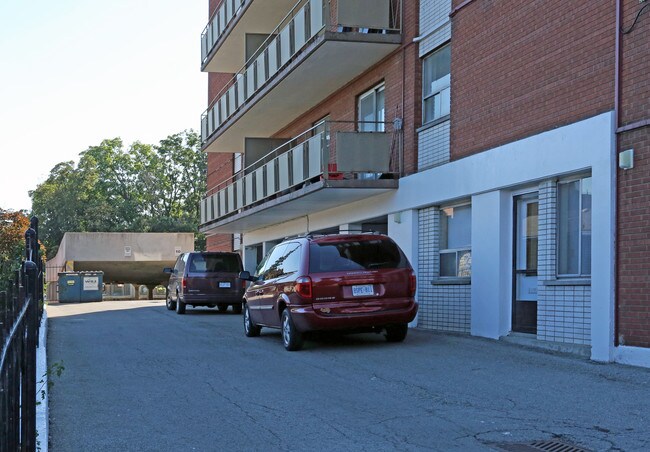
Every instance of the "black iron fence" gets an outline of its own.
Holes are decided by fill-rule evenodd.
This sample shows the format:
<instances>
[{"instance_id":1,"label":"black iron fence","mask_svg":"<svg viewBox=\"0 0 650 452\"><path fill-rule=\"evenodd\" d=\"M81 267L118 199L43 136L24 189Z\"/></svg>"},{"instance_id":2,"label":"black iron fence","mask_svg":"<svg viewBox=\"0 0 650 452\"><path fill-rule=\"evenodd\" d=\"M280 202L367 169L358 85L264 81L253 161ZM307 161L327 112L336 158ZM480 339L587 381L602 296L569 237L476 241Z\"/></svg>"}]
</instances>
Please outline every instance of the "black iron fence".
<instances>
[{"instance_id":1,"label":"black iron fence","mask_svg":"<svg viewBox=\"0 0 650 452\"><path fill-rule=\"evenodd\" d=\"M13 280L6 283L6 290L0 292L0 401L0 452L27 451L35 451L37 447L36 430L37 383L36 366L36 351L38 344L38 330L43 310L43 266L38 238L38 219L32 218L30 227L25 234L25 257L15 274Z\"/></svg>"}]
</instances>

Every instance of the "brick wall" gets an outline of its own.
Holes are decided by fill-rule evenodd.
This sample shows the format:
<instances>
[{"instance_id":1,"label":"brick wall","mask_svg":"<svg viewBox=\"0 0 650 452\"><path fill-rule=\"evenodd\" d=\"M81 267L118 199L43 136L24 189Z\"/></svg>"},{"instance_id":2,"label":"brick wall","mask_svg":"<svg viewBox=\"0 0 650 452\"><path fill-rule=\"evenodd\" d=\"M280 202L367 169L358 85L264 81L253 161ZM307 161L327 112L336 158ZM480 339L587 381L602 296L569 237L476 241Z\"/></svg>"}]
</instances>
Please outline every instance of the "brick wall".
<instances>
[{"instance_id":1,"label":"brick wall","mask_svg":"<svg viewBox=\"0 0 650 452\"><path fill-rule=\"evenodd\" d=\"M618 150L635 149L634 168L626 171L618 170L618 184L617 297L619 309L617 314L617 334L620 345L650 347L650 260L650 127L646 126L619 134ZM650 59L648 55L648 35L650 31L650 11L646 10L631 33L622 36L621 126L650 118ZM624 0L623 5L623 28L629 28L637 12L643 5L634 0Z\"/></svg>"},{"instance_id":2,"label":"brick wall","mask_svg":"<svg viewBox=\"0 0 650 452\"><path fill-rule=\"evenodd\" d=\"M419 210L418 222L419 234L418 273L417 278L418 284L417 297L419 304L418 327L436 330L466 333L470 333L471 323L471 285L433 285L432 281L440 275L438 252L439 252L439 211L435 206Z\"/></svg>"},{"instance_id":3,"label":"brick wall","mask_svg":"<svg viewBox=\"0 0 650 452\"><path fill-rule=\"evenodd\" d=\"M594 2L568 2L564 0L536 0L525 2L510 0L476 0L463 8L452 18L451 121L451 156L453 160L613 109L614 81L615 8L613 0ZM463 0L453 0L453 8L461 4Z\"/></svg>"}]
</instances>

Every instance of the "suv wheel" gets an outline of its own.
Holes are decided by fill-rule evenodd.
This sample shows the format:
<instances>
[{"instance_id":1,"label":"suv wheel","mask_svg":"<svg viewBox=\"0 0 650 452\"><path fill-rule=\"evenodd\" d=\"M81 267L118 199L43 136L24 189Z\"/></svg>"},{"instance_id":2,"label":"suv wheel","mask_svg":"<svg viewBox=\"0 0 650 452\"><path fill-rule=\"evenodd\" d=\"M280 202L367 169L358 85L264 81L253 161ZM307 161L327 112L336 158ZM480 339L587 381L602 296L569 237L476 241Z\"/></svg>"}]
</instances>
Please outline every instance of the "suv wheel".
<instances>
[{"instance_id":1,"label":"suv wheel","mask_svg":"<svg viewBox=\"0 0 650 452\"><path fill-rule=\"evenodd\" d=\"M289 351L297 351L301 349L303 344L303 335L296 328L291 318L288 308L283 311L282 316L281 326L282 330L282 336L284 347Z\"/></svg>"},{"instance_id":2,"label":"suv wheel","mask_svg":"<svg viewBox=\"0 0 650 452\"><path fill-rule=\"evenodd\" d=\"M165 302L167 310L175 310L176 308L176 302L173 301L171 297L171 295L169 291L167 291L166 298L166 302Z\"/></svg>"},{"instance_id":3,"label":"suv wheel","mask_svg":"<svg viewBox=\"0 0 650 452\"><path fill-rule=\"evenodd\" d=\"M186 303L182 302L180 296L177 296L176 309L176 313L179 314L185 314L186 308Z\"/></svg>"},{"instance_id":4,"label":"suv wheel","mask_svg":"<svg viewBox=\"0 0 650 452\"><path fill-rule=\"evenodd\" d=\"M405 324L399 324L387 326L385 335L387 342L400 342L404 341L407 335L408 329L408 324L404 323Z\"/></svg>"},{"instance_id":5,"label":"suv wheel","mask_svg":"<svg viewBox=\"0 0 650 452\"><path fill-rule=\"evenodd\" d=\"M256 337L260 335L261 327L253 323L250 314L249 309L247 304L244 310L244 325L245 335L248 337Z\"/></svg>"}]
</instances>

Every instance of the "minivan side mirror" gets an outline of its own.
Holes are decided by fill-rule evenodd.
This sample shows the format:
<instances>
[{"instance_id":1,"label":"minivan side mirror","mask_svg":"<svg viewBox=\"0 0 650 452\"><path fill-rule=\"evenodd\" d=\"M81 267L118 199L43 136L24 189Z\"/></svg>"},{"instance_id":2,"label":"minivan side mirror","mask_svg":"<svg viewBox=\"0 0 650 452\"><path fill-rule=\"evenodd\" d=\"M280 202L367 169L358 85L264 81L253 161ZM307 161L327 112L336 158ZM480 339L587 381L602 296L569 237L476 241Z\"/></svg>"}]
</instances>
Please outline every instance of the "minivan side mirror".
<instances>
[{"instance_id":1,"label":"minivan side mirror","mask_svg":"<svg viewBox=\"0 0 650 452\"><path fill-rule=\"evenodd\" d=\"M256 281L256 278L251 276L250 272L248 271L241 271L238 276L238 278L243 280L250 281Z\"/></svg>"},{"instance_id":2,"label":"minivan side mirror","mask_svg":"<svg viewBox=\"0 0 650 452\"><path fill-rule=\"evenodd\" d=\"M171 274L173 273L173 269L169 267L165 267L163 270L163 272L167 274Z\"/></svg>"}]
</instances>

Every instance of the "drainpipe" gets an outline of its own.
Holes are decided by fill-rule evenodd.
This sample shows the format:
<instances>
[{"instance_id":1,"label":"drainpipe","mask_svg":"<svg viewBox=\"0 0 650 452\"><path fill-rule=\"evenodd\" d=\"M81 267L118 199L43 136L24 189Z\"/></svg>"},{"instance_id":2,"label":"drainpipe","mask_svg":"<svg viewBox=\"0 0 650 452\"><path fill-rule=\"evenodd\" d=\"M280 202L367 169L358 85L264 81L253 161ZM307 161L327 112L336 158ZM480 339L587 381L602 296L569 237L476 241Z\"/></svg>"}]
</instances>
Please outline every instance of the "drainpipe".
<instances>
[{"instance_id":1,"label":"drainpipe","mask_svg":"<svg viewBox=\"0 0 650 452\"><path fill-rule=\"evenodd\" d=\"M618 225L618 189L617 185L618 177L618 171L616 162L616 158L618 150L618 132L620 121L620 96L621 74L621 42L622 0L616 0L616 25L615 48L615 87L614 130L614 151L612 157L612 164L614 167L614 189L616 194L615 198L614 215L615 219L614 234L615 257L614 266L614 287L615 292L614 309L614 346L618 348L619 344L619 263L620 259L618 251L619 230Z\"/></svg>"}]
</instances>

